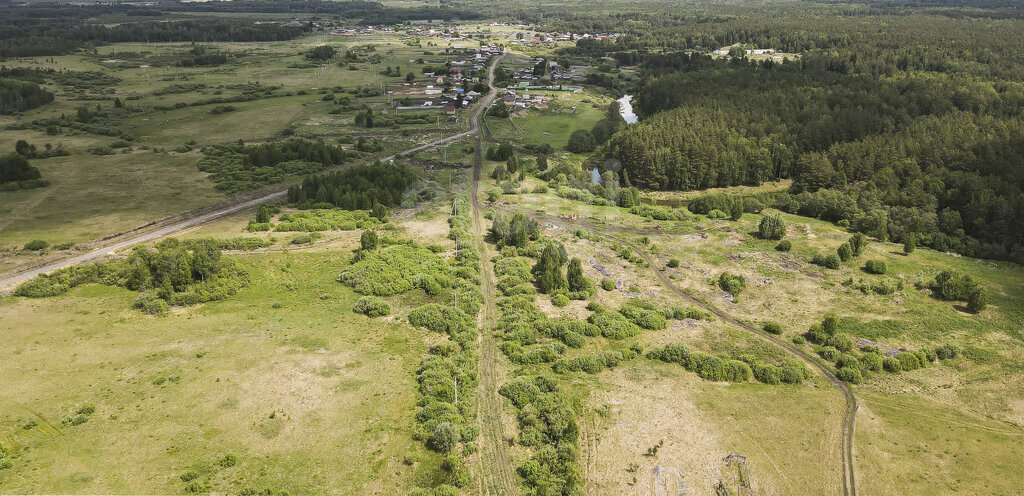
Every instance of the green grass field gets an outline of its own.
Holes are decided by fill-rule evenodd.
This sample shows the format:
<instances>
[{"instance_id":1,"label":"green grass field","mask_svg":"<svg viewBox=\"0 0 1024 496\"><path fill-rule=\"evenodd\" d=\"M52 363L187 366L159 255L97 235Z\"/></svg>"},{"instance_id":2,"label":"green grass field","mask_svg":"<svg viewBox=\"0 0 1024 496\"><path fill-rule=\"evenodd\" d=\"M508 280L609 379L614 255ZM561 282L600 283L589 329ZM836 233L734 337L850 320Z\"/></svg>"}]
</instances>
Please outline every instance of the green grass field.
<instances>
[{"instance_id":1,"label":"green grass field","mask_svg":"<svg viewBox=\"0 0 1024 496\"><path fill-rule=\"evenodd\" d=\"M401 318L369 319L351 311L356 296L334 280L344 263L337 250L239 256L254 282L233 298L154 317L130 309L133 292L99 286L86 286L60 298L37 300L6 298L0 301L3 333L12 343L2 353L6 389L0 400L0 439L5 450L17 454L10 469L0 472L0 489L15 493L181 493L185 485L182 475L193 471L203 491L238 492L246 488L269 489L297 494L392 494L396 488L408 488L417 480L431 480L437 461L410 438L415 392L414 370L429 341L438 339L410 326ZM96 408L80 426L60 422L86 403ZM392 305L400 315L418 298L393 299ZM223 467L217 462L230 452L238 457L236 466Z\"/></svg>"}]
</instances>

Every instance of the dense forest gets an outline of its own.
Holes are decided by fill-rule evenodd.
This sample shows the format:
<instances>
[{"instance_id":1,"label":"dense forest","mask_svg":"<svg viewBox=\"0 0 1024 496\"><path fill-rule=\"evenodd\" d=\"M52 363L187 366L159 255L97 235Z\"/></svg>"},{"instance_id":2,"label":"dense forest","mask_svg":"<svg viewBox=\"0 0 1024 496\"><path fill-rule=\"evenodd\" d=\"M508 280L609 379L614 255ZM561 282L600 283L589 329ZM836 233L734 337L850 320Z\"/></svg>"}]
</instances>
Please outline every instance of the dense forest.
<instances>
[{"instance_id":1,"label":"dense forest","mask_svg":"<svg viewBox=\"0 0 1024 496\"><path fill-rule=\"evenodd\" d=\"M318 203L326 203L339 207L352 210L370 210L378 206L393 207L400 205L403 195L417 178L409 167L397 165L376 163L368 166L349 168L343 171L321 176L309 176L304 179L302 185L290 187L288 191L288 201L301 206Z\"/></svg>"},{"instance_id":2,"label":"dense forest","mask_svg":"<svg viewBox=\"0 0 1024 496\"><path fill-rule=\"evenodd\" d=\"M878 237L900 241L912 234L920 244L976 256L1024 261L1024 50L1024 16L1014 4L995 2L992 10L952 10L948 2L930 2L928 9L878 2L867 5L824 5L752 4L747 13L719 10L718 15L635 13L610 16L575 14L556 21L568 29L622 31L617 41L587 39L559 51L560 63L601 65L601 86L634 93L634 109L643 120L614 134L591 156L594 165L616 158L635 186L652 189L687 189L760 184L771 179L792 178L792 190L773 199L776 208L826 219ZM745 48L772 48L784 53L775 58L712 57L711 50L735 44ZM636 75L626 78L615 67L636 66Z\"/></svg>"}]
</instances>

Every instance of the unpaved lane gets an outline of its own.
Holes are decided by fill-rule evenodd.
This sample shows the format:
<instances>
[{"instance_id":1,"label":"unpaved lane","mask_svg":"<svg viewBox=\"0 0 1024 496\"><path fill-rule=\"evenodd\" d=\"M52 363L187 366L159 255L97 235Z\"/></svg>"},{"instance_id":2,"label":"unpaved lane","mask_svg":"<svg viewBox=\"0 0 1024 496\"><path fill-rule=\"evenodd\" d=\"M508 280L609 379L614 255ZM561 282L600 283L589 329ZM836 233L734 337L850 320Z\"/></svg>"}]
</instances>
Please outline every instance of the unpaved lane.
<instances>
[{"instance_id":1,"label":"unpaved lane","mask_svg":"<svg viewBox=\"0 0 1024 496\"><path fill-rule=\"evenodd\" d=\"M494 62L488 76L489 93L482 101L473 118L472 126L476 136L475 158L470 199L474 230L474 245L480 255L482 266L482 288L484 302L480 327L480 360L478 365L480 380L478 408L478 419L481 425L481 446L480 467L481 481L480 494L491 495L513 495L518 493L517 479L512 467L505 440L502 420L503 408L502 397L498 394L499 382L498 358L499 354L493 333L497 317L493 269L490 260L489 248L485 241L485 225L478 198L482 161L482 133L479 125L480 119L497 95L497 90L493 85L493 70L504 55L500 55Z\"/></svg>"}]
</instances>

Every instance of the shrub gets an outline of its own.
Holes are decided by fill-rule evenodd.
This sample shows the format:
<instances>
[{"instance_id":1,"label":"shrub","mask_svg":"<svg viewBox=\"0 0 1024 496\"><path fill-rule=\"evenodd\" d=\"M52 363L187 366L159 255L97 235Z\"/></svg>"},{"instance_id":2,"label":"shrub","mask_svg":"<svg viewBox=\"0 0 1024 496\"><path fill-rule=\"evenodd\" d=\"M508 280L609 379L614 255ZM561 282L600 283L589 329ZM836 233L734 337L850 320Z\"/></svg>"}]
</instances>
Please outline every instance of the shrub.
<instances>
[{"instance_id":1,"label":"shrub","mask_svg":"<svg viewBox=\"0 0 1024 496\"><path fill-rule=\"evenodd\" d=\"M605 311L592 314L587 320L599 328L603 336L610 339L623 339L634 336L640 333L640 327L629 320L619 312L612 312Z\"/></svg>"},{"instance_id":2,"label":"shrub","mask_svg":"<svg viewBox=\"0 0 1024 496\"><path fill-rule=\"evenodd\" d=\"M782 368L773 365L757 364L753 367L754 377L760 382L771 385L777 385L782 383Z\"/></svg>"},{"instance_id":3,"label":"shrub","mask_svg":"<svg viewBox=\"0 0 1024 496\"><path fill-rule=\"evenodd\" d=\"M675 258L671 258L673 259L670 259L667 265L670 268L678 268L680 264L680 260Z\"/></svg>"},{"instance_id":4,"label":"shrub","mask_svg":"<svg viewBox=\"0 0 1024 496\"><path fill-rule=\"evenodd\" d=\"M611 291L615 289L616 285L615 281L609 278L604 278L601 283L601 287L606 291Z\"/></svg>"},{"instance_id":5,"label":"shrub","mask_svg":"<svg viewBox=\"0 0 1024 496\"><path fill-rule=\"evenodd\" d=\"M821 357L830 362L835 362L838 358L840 354L838 350L834 347L830 346L824 346L817 349L817 352Z\"/></svg>"},{"instance_id":6,"label":"shrub","mask_svg":"<svg viewBox=\"0 0 1024 496\"><path fill-rule=\"evenodd\" d=\"M556 293L551 299L552 304L557 307L564 307L568 305L570 301L569 297L563 293Z\"/></svg>"},{"instance_id":7,"label":"shrub","mask_svg":"<svg viewBox=\"0 0 1024 496\"><path fill-rule=\"evenodd\" d=\"M859 367L860 362L856 356L850 353L842 353L836 361L837 368L850 367Z\"/></svg>"},{"instance_id":8,"label":"shrub","mask_svg":"<svg viewBox=\"0 0 1024 496\"><path fill-rule=\"evenodd\" d=\"M855 257L859 257L864 251L868 243L867 237L861 233L857 233L847 241L851 248L852 254Z\"/></svg>"},{"instance_id":9,"label":"shrub","mask_svg":"<svg viewBox=\"0 0 1024 496\"><path fill-rule=\"evenodd\" d=\"M791 242L788 240L782 240L775 246L775 250L782 252L788 252L791 250L792 246Z\"/></svg>"},{"instance_id":10,"label":"shrub","mask_svg":"<svg viewBox=\"0 0 1024 496\"><path fill-rule=\"evenodd\" d=\"M433 303L424 305L410 312L408 318L411 324L418 327L423 327L434 332L443 333L454 335L472 325L472 318L457 308Z\"/></svg>"},{"instance_id":11,"label":"shrub","mask_svg":"<svg viewBox=\"0 0 1024 496\"><path fill-rule=\"evenodd\" d=\"M360 244L362 250L371 251L376 250L378 246L378 236L376 232L371 230L364 230L360 237Z\"/></svg>"},{"instance_id":12,"label":"shrub","mask_svg":"<svg viewBox=\"0 0 1024 496\"><path fill-rule=\"evenodd\" d=\"M710 313L704 311L693 307L673 307L671 310L671 317L677 320L689 319L700 320L711 320L712 317Z\"/></svg>"},{"instance_id":13,"label":"shrub","mask_svg":"<svg viewBox=\"0 0 1024 496\"><path fill-rule=\"evenodd\" d=\"M883 364L883 358L881 354L877 353L866 353L859 358L861 366L867 370L876 372L882 370Z\"/></svg>"},{"instance_id":14,"label":"shrub","mask_svg":"<svg viewBox=\"0 0 1024 496\"><path fill-rule=\"evenodd\" d=\"M797 335L793 336L792 341L795 344L800 345L805 343L806 342L806 338L804 336L800 335Z\"/></svg>"},{"instance_id":15,"label":"shrub","mask_svg":"<svg viewBox=\"0 0 1024 496\"><path fill-rule=\"evenodd\" d=\"M351 287L359 293L381 296L403 293L412 289L427 276L438 278L443 286L449 286L448 274L449 267L446 261L426 248L403 245L394 245L386 249L367 253L358 261L343 270L338 279L342 283Z\"/></svg>"},{"instance_id":16,"label":"shrub","mask_svg":"<svg viewBox=\"0 0 1024 496\"><path fill-rule=\"evenodd\" d=\"M36 239L29 242L24 245L25 250L35 251L39 251L49 247L49 243L45 241Z\"/></svg>"},{"instance_id":17,"label":"shrub","mask_svg":"<svg viewBox=\"0 0 1024 496\"><path fill-rule=\"evenodd\" d=\"M722 213L722 216L716 218L725 218L730 216L724 212L731 212L737 203L742 213L743 201L739 197L725 193L710 193L696 197L688 204L687 209L691 212L697 214L705 214L711 216L711 212L717 210Z\"/></svg>"},{"instance_id":18,"label":"shrub","mask_svg":"<svg viewBox=\"0 0 1024 496\"><path fill-rule=\"evenodd\" d=\"M903 249L904 253L909 254L914 252L916 247L916 233L908 233L904 235L904 240Z\"/></svg>"},{"instance_id":19,"label":"shrub","mask_svg":"<svg viewBox=\"0 0 1024 496\"><path fill-rule=\"evenodd\" d=\"M237 464L238 459L237 455L232 453L228 453L222 458L218 461L218 465L225 468L231 467Z\"/></svg>"},{"instance_id":20,"label":"shrub","mask_svg":"<svg viewBox=\"0 0 1024 496\"><path fill-rule=\"evenodd\" d=\"M902 367L901 362L897 359L893 357L885 357L882 362L883 369L888 372L897 373L902 371Z\"/></svg>"},{"instance_id":21,"label":"shrub","mask_svg":"<svg viewBox=\"0 0 1024 496\"><path fill-rule=\"evenodd\" d=\"M781 240L784 236L785 238L786 230L785 224L780 215L767 215L761 218L759 226L759 234L762 239L771 240Z\"/></svg>"},{"instance_id":22,"label":"shrub","mask_svg":"<svg viewBox=\"0 0 1024 496\"><path fill-rule=\"evenodd\" d=\"M935 349L935 353L937 358L945 360L955 358L961 354L960 346L951 343L947 343Z\"/></svg>"},{"instance_id":23,"label":"shrub","mask_svg":"<svg viewBox=\"0 0 1024 496\"><path fill-rule=\"evenodd\" d=\"M858 368L854 367L841 367L837 373L837 378L844 382L851 384L859 384L862 380L861 372Z\"/></svg>"},{"instance_id":24,"label":"shrub","mask_svg":"<svg viewBox=\"0 0 1024 496\"><path fill-rule=\"evenodd\" d=\"M297 236L291 240L291 244L299 245L304 244L311 244L315 241L316 237L310 234L303 233Z\"/></svg>"},{"instance_id":25,"label":"shrub","mask_svg":"<svg viewBox=\"0 0 1024 496\"><path fill-rule=\"evenodd\" d=\"M929 287L937 297L946 300L957 300L966 301L970 294L978 289L978 284L969 276L955 271L945 270L938 274L935 278L929 285Z\"/></svg>"},{"instance_id":26,"label":"shrub","mask_svg":"<svg viewBox=\"0 0 1024 496\"><path fill-rule=\"evenodd\" d=\"M727 272L723 272L720 276L718 283L720 288L734 296L738 296L745 288L746 284L745 277Z\"/></svg>"},{"instance_id":27,"label":"shrub","mask_svg":"<svg viewBox=\"0 0 1024 496\"><path fill-rule=\"evenodd\" d=\"M717 209L713 209L706 214L709 219L724 219L730 216L726 213Z\"/></svg>"},{"instance_id":28,"label":"shrub","mask_svg":"<svg viewBox=\"0 0 1024 496\"><path fill-rule=\"evenodd\" d=\"M825 344L833 347L842 352L847 352L852 350L854 345L852 339L842 334L833 334L826 339Z\"/></svg>"},{"instance_id":29,"label":"shrub","mask_svg":"<svg viewBox=\"0 0 1024 496\"><path fill-rule=\"evenodd\" d=\"M967 302L967 310L973 313L980 313L987 305L987 299L986 294L983 288L978 287L968 295Z\"/></svg>"},{"instance_id":30,"label":"shrub","mask_svg":"<svg viewBox=\"0 0 1024 496\"><path fill-rule=\"evenodd\" d=\"M388 315L390 312L390 307L388 303L377 297L373 296L362 296L353 307L353 311L370 317L378 317Z\"/></svg>"},{"instance_id":31,"label":"shrub","mask_svg":"<svg viewBox=\"0 0 1024 496\"><path fill-rule=\"evenodd\" d=\"M517 408L521 408L526 405L534 401L541 392L540 388L531 380L524 376L519 376L508 381L500 387L499 394L509 399Z\"/></svg>"},{"instance_id":32,"label":"shrub","mask_svg":"<svg viewBox=\"0 0 1024 496\"><path fill-rule=\"evenodd\" d=\"M766 322L763 326L763 330L768 333L778 335L782 333L782 329L781 325L775 322Z\"/></svg>"},{"instance_id":33,"label":"shrub","mask_svg":"<svg viewBox=\"0 0 1024 496\"><path fill-rule=\"evenodd\" d=\"M887 271L887 265L885 261L872 259L865 262L865 270L872 274L885 274Z\"/></svg>"},{"instance_id":34,"label":"shrub","mask_svg":"<svg viewBox=\"0 0 1024 496\"><path fill-rule=\"evenodd\" d=\"M837 254L839 258L842 262L846 262L850 260L853 256L852 249L848 243L844 243L837 248Z\"/></svg>"},{"instance_id":35,"label":"shrub","mask_svg":"<svg viewBox=\"0 0 1024 496\"><path fill-rule=\"evenodd\" d=\"M460 439L460 435L458 426L451 422L444 421L438 423L429 439L430 446L437 451L441 453L447 453L451 451Z\"/></svg>"},{"instance_id":36,"label":"shrub","mask_svg":"<svg viewBox=\"0 0 1024 496\"><path fill-rule=\"evenodd\" d=\"M910 371L918 369L922 366L918 358L914 353L908 352L901 352L894 357L899 361L903 371Z\"/></svg>"},{"instance_id":37,"label":"shrub","mask_svg":"<svg viewBox=\"0 0 1024 496\"><path fill-rule=\"evenodd\" d=\"M839 268L841 263L840 259L837 254L830 254L826 256L819 254L815 254L812 259L812 264L818 265L824 267L835 270Z\"/></svg>"}]
</instances>

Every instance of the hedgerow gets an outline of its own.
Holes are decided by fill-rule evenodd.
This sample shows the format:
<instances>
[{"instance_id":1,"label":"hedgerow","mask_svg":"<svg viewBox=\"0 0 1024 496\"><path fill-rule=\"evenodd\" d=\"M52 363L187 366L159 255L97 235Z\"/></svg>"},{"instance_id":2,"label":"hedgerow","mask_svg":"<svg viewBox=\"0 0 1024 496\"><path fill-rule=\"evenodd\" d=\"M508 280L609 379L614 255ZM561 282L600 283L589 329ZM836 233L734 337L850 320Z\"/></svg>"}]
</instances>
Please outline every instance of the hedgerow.
<instances>
[{"instance_id":1,"label":"hedgerow","mask_svg":"<svg viewBox=\"0 0 1024 496\"><path fill-rule=\"evenodd\" d=\"M420 280L431 279L427 285L453 280L458 296L458 307L433 303L414 309L408 317L411 324L449 335L450 342L434 346L423 360L417 373L420 397L413 438L424 442L431 449L448 454L441 465L445 483L435 487L431 493L435 496L458 494L456 487L465 487L470 483L469 472L462 459L452 453L460 443L471 443L479 435L479 429L473 417L474 413L472 397L477 385L477 357L475 351L477 332L475 322L482 298L479 288L480 260L470 241L468 214L469 210L464 199L459 197L457 214L449 218L450 236L454 238L456 233L460 239L458 254L449 264L432 262L427 265L434 270L421 273ZM426 257L427 253L443 262L432 250L411 245L393 245L374 254L401 248L416 250L415 257ZM471 444L466 444L464 452L470 452ZM455 404L456 396L461 402Z\"/></svg>"},{"instance_id":2,"label":"hedgerow","mask_svg":"<svg viewBox=\"0 0 1024 496\"><path fill-rule=\"evenodd\" d=\"M595 374L606 369L613 369L622 362L634 359L641 354L642 350L637 344L633 348L622 350L608 350L596 355L588 355L571 358L560 359L553 364L553 370L557 373L563 373L583 371L591 374Z\"/></svg>"},{"instance_id":3,"label":"hedgerow","mask_svg":"<svg viewBox=\"0 0 1024 496\"><path fill-rule=\"evenodd\" d=\"M702 352L692 351L684 344L671 344L659 349L655 349L648 352L647 357L651 359L677 364L707 380L719 381L742 382L748 381L755 375L750 365L741 361L706 354Z\"/></svg>"}]
</instances>

